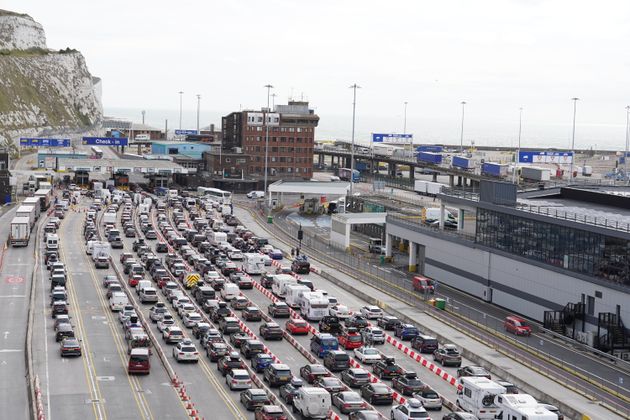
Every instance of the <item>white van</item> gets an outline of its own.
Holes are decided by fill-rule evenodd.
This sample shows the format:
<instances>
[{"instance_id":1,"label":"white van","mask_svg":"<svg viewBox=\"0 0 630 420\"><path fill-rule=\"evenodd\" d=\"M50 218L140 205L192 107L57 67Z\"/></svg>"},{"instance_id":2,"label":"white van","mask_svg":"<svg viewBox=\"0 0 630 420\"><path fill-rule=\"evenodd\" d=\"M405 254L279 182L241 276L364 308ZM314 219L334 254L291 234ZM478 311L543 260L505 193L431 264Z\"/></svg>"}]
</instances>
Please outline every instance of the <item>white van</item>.
<instances>
[{"instance_id":1,"label":"white van","mask_svg":"<svg viewBox=\"0 0 630 420\"><path fill-rule=\"evenodd\" d=\"M57 234L48 233L46 236L46 249L58 249L59 245L59 238Z\"/></svg>"},{"instance_id":2,"label":"white van","mask_svg":"<svg viewBox=\"0 0 630 420\"><path fill-rule=\"evenodd\" d=\"M127 295L123 292L114 292L110 298L109 303L110 309L114 312L121 311L124 307L124 306L130 304Z\"/></svg>"},{"instance_id":3,"label":"white van","mask_svg":"<svg viewBox=\"0 0 630 420\"><path fill-rule=\"evenodd\" d=\"M142 290L148 287L152 287L152 282L148 280L140 280L136 286L136 293L139 294L143 291Z\"/></svg>"},{"instance_id":4,"label":"white van","mask_svg":"<svg viewBox=\"0 0 630 420\"><path fill-rule=\"evenodd\" d=\"M278 274L273 276L272 291L273 294L280 298L284 298L286 295L286 287L290 284L297 284L298 282L296 278L290 275L286 274Z\"/></svg>"},{"instance_id":5,"label":"white van","mask_svg":"<svg viewBox=\"0 0 630 420\"><path fill-rule=\"evenodd\" d=\"M330 406L331 406L331 397L329 392L322 388L316 387L303 387L305 386L299 388L293 400L294 410L300 413L303 418L308 418L323 419L327 418Z\"/></svg>"},{"instance_id":6,"label":"white van","mask_svg":"<svg viewBox=\"0 0 630 420\"><path fill-rule=\"evenodd\" d=\"M499 408L495 403L495 396L506 393L506 388L495 382L484 377L462 377L459 381L462 387L457 394L457 405L466 411L475 415L479 420L491 419L495 419L500 412Z\"/></svg>"},{"instance_id":7,"label":"white van","mask_svg":"<svg viewBox=\"0 0 630 420\"><path fill-rule=\"evenodd\" d=\"M236 284L232 283L226 283L221 291L221 295L223 299L228 301L233 299L239 296L240 291L238 286Z\"/></svg>"},{"instance_id":8,"label":"white van","mask_svg":"<svg viewBox=\"0 0 630 420\"><path fill-rule=\"evenodd\" d=\"M299 284L290 284L286 286L285 301L290 308L296 309L300 307L300 299L303 293L307 293L312 291L309 288L303 285Z\"/></svg>"}]
</instances>

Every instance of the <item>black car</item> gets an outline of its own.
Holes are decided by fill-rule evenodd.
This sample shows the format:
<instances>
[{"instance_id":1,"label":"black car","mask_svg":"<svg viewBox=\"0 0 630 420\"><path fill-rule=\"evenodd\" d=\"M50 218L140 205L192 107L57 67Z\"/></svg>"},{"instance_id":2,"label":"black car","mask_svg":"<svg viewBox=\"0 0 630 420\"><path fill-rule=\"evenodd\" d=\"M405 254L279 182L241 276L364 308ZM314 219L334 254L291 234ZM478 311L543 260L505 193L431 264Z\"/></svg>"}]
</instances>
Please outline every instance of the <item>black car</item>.
<instances>
[{"instance_id":1,"label":"black car","mask_svg":"<svg viewBox=\"0 0 630 420\"><path fill-rule=\"evenodd\" d=\"M65 338L74 338L75 336L73 328L71 324L60 324L57 328L55 338L57 342L61 341Z\"/></svg>"},{"instance_id":2,"label":"black car","mask_svg":"<svg viewBox=\"0 0 630 420\"><path fill-rule=\"evenodd\" d=\"M324 366L320 364L308 364L300 368L300 376L310 384L311 384L316 380L322 377L330 376L330 374Z\"/></svg>"},{"instance_id":3,"label":"black car","mask_svg":"<svg viewBox=\"0 0 630 420\"><path fill-rule=\"evenodd\" d=\"M402 375L407 373L401 366L395 363L395 359L392 357L387 357L382 360L376 363L373 368L373 372L378 378L383 379L393 379L394 377Z\"/></svg>"},{"instance_id":4,"label":"black car","mask_svg":"<svg viewBox=\"0 0 630 420\"><path fill-rule=\"evenodd\" d=\"M304 383L302 379L297 378L293 378L288 384L282 386L279 391L280 397L288 404L292 404L293 398L297 393L298 389L302 387Z\"/></svg>"},{"instance_id":5,"label":"black car","mask_svg":"<svg viewBox=\"0 0 630 420\"><path fill-rule=\"evenodd\" d=\"M241 347L241 351L244 355L246 359L251 359L254 355L265 352L265 346L261 341L253 339L247 339Z\"/></svg>"},{"instance_id":6,"label":"black car","mask_svg":"<svg viewBox=\"0 0 630 420\"><path fill-rule=\"evenodd\" d=\"M384 315L384 316L378 319L377 322L378 326L385 330L394 331L398 325L402 323L398 318L394 316Z\"/></svg>"},{"instance_id":7,"label":"black car","mask_svg":"<svg viewBox=\"0 0 630 420\"><path fill-rule=\"evenodd\" d=\"M371 382L369 374L367 370L360 368L349 368L351 369L344 370L341 374L341 378L346 384L352 388L359 388Z\"/></svg>"},{"instance_id":8,"label":"black car","mask_svg":"<svg viewBox=\"0 0 630 420\"><path fill-rule=\"evenodd\" d=\"M361 396L371 404L378 404L391 405L393 402L393 393L391 389L384 384L380 383L369 383L371 384L364 385L361 389Z\"/></svg>"},{"instance_id":9,"label":"black car","mask_svg":"<svg viewBox=\"0 0 630 420\"><path fill-rule=\"evenodd\" d=\"M200 339L208 330L212 328L210 324L203 322L197 322L192 328L192 333L195 338Z\"/></svg>"},{"instance_id":10,"label":"black car","mask_svg":"<svg viewBox=\"0 0 630 420\"><path fill-rule=\"evenodd\" d=\"M247 334L243 332L239 332L241 333L236 333L231 335L229 340L232 345L236 348L240 349L243 344L248 340L252 338Z\"/></svg>"},{"instance_id":11,"label":"black car","mask_svg":"<svg viewBox=\"0 0 630 420\"><path fill-rule=\"evenodd\" d=\"M364 317L356 314L351 316L345 320L345 324L346 328L352 327L357 329L360 330L369 326L369 322L368 322L367 318Z\"/></svg>"},{"instance_id":12,"label":"black car","mask_svg":"<svg viewBox=\"0 0 630 420\"><path fill-rule=\"evenodd\" d=\"M242 315L243 319L247 321L256 322L258 322L262 320L262 314L260 310L256 307L248 307L243 310Z\"/></svg>"},{"instance_id":13,"label":"black car","mask_svg":"<svg viewBox=\"0 0 630 420\"><path fill-rule=\"evenodd\" d=\"M271 274L266 273L264 274L263 274L260 281L262 286L268 289L269 289L272 287L274 280L273 275Z\"/></svg>"},{"instance_id":14,"label":"black car","mask_svg":"<svg viewBox=\"0 0 630 420\"><path fill-rule=\"evenodd\" d=\"M240 393L240 401L245 407L248 411L254 411L256 408L271 404L271 402L265 391L262 389L249 389Z\"/></svg>"},{"instance_id":15,"label":"black car","mask_svg":"<svg viewBox=\"0 0 630 420\"><path fill-rule=\"evenodd\" d=\"M155 247L155 251L158 253L167 253L168 251L168 247L167 243L163 242L158 242Z\"/></svg>"},{"instance_id":16,"label":"black car","mask_svg":"<svg viewBox=\"0 0 630 420\"><path fill-rule=\"evenodd\" d=\"M223 358L229 354L229 349L225 343L221 342L210 342L207 347L206 352L208 357L212 362L216 362Z\"/></svg>"},{"instance_id":17,"label":"black car","mask_svg":"<svg viewBox=\"0 0 630 420\"><path fill-rule=\"evenodd\" d=\"M228 372L229 370L234 369L246 369L245 365L238 352L232 352L228 354L230 355L225 356L218 361L217 367L219 371L224 377Z\"/></svg>"},{"instance_id":18,"label":"black car","mask_svg":"<svg viewBox=\"0 0 630 420\"><path fill-rule=\"evenodd\" d=\"M155 231L151 229L150 229L145 232L146 239L153 240L157 239L157 235Z\"/></svg>"},{"instance_id":19,"label":"black car","mask_svg":"<svg viewBox=\"0 0 630 420\"><path fill-rule=\"evenodd\" d=\"M342 327L340 320L338 317L330 315L323 317L319 322L319 331L328 333L333 334L337 334L341 333Z\"/></svg>"},{"instance_id":20,"label":"black car","mask_svg":"<svg viewBox=\"0 0 630 420\"><path fill-rule=\"evenodd\" d=\"M259 335L263 338L267 340L283 340L283 331L281 327L277 324L272 322L265 322L260 326L259 331Z\"/></svg>"},{"instance_id":21,"label":"black car","mask_svg":"<svg viewBox=\"0 0 630 420\"><path fill-rule=\"evenodd\" d=\"M291 269L294 273L299 274L309 274L310 272L310 264L306 256L297 256L293 261L291 265Z\"/></svg>"},{"instance_id":22,"label":"black car","mask_svg":"<svg viewBox=\"0 0 630 420\"><path fill-rule=\"evenodd\" d=\"M397 390L404 395L408 396L420 391L428 386L417 378L417 374L415 372L411 372L404 375L397 376L392 379L392 387Z\"/></svg>"}]
</instances>

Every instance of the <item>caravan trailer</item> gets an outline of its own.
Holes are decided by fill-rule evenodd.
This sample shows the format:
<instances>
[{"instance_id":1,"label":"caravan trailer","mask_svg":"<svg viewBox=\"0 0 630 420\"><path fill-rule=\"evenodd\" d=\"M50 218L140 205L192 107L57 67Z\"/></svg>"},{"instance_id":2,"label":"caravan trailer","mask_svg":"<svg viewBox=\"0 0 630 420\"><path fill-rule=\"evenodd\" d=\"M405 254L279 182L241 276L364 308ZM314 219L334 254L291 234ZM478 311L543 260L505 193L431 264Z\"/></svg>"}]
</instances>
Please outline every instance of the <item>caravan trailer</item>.
<instances>
[{"instance_id":1,"label":"caravan trailer","mask_svg":"<svg viewBox=\"0 0 630 420\"><path fill-rule=\"evenodd\" d=\"M506 393L506 388L489 379L482 377L463 377L459 380L462 387L458 392L456 404L464 410L473 414L480 420L494 420L499 411L498 407L495 403L495 396Z\"/></svg>"}]
</instances>

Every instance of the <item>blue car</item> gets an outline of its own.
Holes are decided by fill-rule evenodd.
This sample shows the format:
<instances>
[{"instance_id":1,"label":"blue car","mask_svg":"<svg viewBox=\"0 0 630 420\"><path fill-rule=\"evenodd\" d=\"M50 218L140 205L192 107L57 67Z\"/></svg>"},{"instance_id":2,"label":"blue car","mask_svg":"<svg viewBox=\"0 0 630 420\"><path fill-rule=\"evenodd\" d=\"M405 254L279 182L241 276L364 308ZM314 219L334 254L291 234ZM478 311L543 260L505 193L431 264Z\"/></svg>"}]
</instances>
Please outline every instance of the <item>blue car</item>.
<instances>
[{"instance_id":1,"label":"blue car","mask_svg":"<svg viewBox=\"0 0 630 420\"><path fill-rule=\"evenodd\" d=\"M311 339L310 346L310 350L314 353L321 358L325 357L328 352L332 350L339 350L339 344L337 338L330 334L326 333L315 334Z\"/></svg>"},{"instance_id":2,"label":"blue car","mask_svg":"<svg viewBox=\"0 0 630 420\"><path fill-rule=\"evenodd\" d=\"M273 249L268 253L269 257L273 260L282 260L283 258L283 254L281 250L279 249Z\"/></svg>"},{"instance_id":3,"label":"blue car","mask_svg":"<svg viewBox=\"0 0 630 420\"><path fill-rule=\"evenodd\" d=\"M264 353L260 353L251 358L251 367L258 373L262 372L265 368L274 362L272 357L268 354Z\"/></svg>"},{"instance_id":4,"label":"blue car","mask_svg":"<svg viewBox=\"0 0 630 420\"><path fill-rule=\"evenodd\" d=\"M414 325L408 324L399 324L396 328L395 332L395 336L400 338L402 341L411 340L420 335L419 331Z\"/></svg>"}]
</instances>

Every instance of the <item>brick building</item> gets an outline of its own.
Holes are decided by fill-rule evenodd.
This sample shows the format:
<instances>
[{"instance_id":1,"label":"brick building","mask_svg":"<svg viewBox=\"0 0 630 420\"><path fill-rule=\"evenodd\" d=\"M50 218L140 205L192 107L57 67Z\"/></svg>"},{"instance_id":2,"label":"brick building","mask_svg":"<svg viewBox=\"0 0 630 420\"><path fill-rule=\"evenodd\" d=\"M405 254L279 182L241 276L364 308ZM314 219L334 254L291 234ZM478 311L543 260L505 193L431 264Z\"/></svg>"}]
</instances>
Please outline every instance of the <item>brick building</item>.
<instances>
[{"instance_id":1,"label":"brick building","mask_svg":"<svg viewBox=\"0 0 630 420\"><path fill-rule=\"evenodd\" d=\"M223 149L249 156L247 175L260 179L264 178L266 133L266 122L269 126L268 161L268 178L270 182L280 179L288 179L292 178L307 179L312 178L314 140L319 118L305 101L289 101L288 105L276 105L272 113L265 108L258 111L248 110L232 113L222 118L223 144Z\"/></svg>"}]
</instances>

